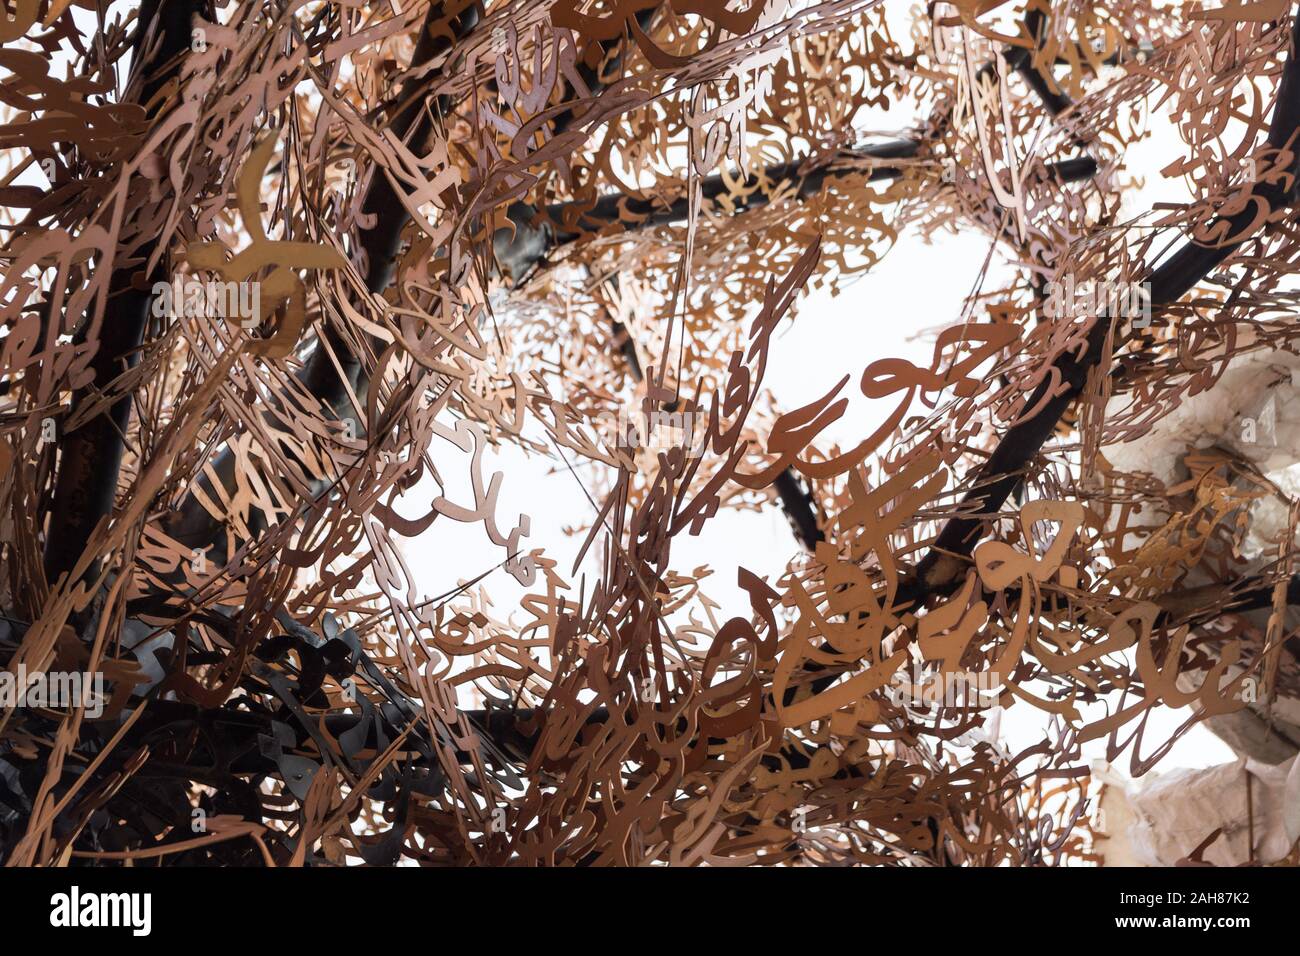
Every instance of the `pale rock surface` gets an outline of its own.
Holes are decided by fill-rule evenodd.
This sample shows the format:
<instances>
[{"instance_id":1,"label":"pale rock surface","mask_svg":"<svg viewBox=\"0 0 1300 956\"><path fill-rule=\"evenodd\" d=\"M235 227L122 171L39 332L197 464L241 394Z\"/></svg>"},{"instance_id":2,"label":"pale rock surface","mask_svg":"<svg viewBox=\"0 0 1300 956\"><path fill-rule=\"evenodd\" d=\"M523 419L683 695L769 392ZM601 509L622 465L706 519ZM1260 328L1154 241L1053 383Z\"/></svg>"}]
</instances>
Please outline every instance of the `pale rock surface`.
<instances>
[{"instance_id":1,"label":"pale rock surface","mask_svg":"<svg viewBox=\"0 0 1300 956\"><path fill-rule=\"evenodd\" d=\"M1300 357L1278 352L1263 352L1235 358L1218 381L1207 391L1183 399L1147 433L1134 441L1103 446L1102 455L1119 471L1149 473L1169 486L1188 477L1181 458L1190 450L1216 446L1230 450L1256 466L1280 491L1252 502L1242 552L1250 570L1270 564L1287 525L1290 500L1300 499ZM1211 719L1207 725L1238 752L1272 764L1292 757L1300 740L1300 699L1282 694L1266 710L1259 707ZM1149 508L1132 522L1136 526L1159 527L1169 517L1162 509ZM1130 399L1120 396L1107 407L1108 415L1119 413ZM1260 611L1256 623L1262 627L1268 611Z\"/></svg>"},{"instance_id":2,"label":"pale rock surface","mask_svg":"<svg viewBox=\"0 0 1300 956\"><path fill-rule=\"evenodd\" d=\"M1101 806L1103 813L1097 827L1106 834L1099 844L1107 866L1173 866L1193 852L1215 829L1222 828L1223 832L1203 855L1204 861L1219 866L1237 866L1248 862L1273 863L1287 855L1300 835L1300 765L1294 757L1275 767L1245 758L1206 769L1182 769L1163 774L1154 772L1136 780L1128 780L1105 764L1094 768L1094 773L1105 785ZM1249 808L1253 808L1254 855L1250 850Z\"/></svg>"},{"instance_id":3,"label":"pale rock surface","mask_svg":"<svg viewBox=\"0 0 1300 956\"><path fill-rule=\"evenodd\" d=\"M1300 495L1300 356L1274 352L1236 358L1215 385L1205 392L1185 398L1144 436L1131 442L1103 446L1102 453L1116 470L1148 473L1169 485L1187 477L1180 460L1190 450L1218 446L1231 450L1252 463L1290 499ZM1288 501L1277 495L1254 502L1243 554L1248 559L1265 562L1276 549L1276 543L1287 523ZM1109 416L1124 408L1129 399L1123 396L1113 399L1107 410ZM1150 525L1162 524L1162 516L1148 513L1145 517Z\"/></svg>"}]
</instances>

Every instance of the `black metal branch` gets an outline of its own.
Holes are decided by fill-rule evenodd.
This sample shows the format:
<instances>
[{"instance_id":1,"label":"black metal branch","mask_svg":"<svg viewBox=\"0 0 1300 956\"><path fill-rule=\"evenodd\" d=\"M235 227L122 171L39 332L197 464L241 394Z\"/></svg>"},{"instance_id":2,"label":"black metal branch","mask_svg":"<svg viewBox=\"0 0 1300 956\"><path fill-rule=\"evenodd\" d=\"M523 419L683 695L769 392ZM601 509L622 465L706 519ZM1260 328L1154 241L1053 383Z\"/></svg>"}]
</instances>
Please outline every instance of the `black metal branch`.
<instances>
[{"instance_id":1,"label":"black metal branch","mask_svg":"<svg viewBox=\"0 0 1300 956\"><path fill-rule=\"evenodd\" d=\"M816 516L816 503L811 492L792 468L786 468L778 476L774 484L782 509L786 515L796 539L809 552L815 551L817 544L825 539L824 533L818 524Z\"/></svg>"},{"instance_id":2,"label":"black metal branch","mask_svg":"<svg viewBox=\"0 0 1300 956\"><path fill-rule=\"evenodd\" d=\"M1024 407L1040 409L1035 415L1012 426L973 477L972 486L962 502L969 514L948 520L928 552L899 591L897 606L903 610L915 610L928 596L949 594L961 579L969 557L988 524L1025 477L1025 473L1067 410L1083 392L1090 370L1100 362L1110 323L1099 320L1089 336L1084 353L1066 352L1053 363L1055 375L1045 376ZM1149 275L1152 312L1169 308L1245 242L1248 230L1257 217L1252 203L1245 210L1223 220L1229 235L1240 237L1233 242L1211 247L1189 240ZM1300 42L1300 18L1292 23L1291 49L1284 67L1267 141L1275 150L1293 146L1300 124L1300 62L1297 58L1297 46ZM1300 157L1291 166L1285 187L1274 181L1254 186L1252 195L1273 210L1295 203Z\"/></svg>"},{"instance_id":3,"label":"black metal branch","mask_svg":"<svg viewBox=\"0 0 1300 956\"><path fill-rule=\"evenodd\" d=\"M1058 116L1073 105L1069 97L1054 87L1054 85L1034 63L1034 51L1024 47L1013 47L1005 53L1006 60L1022 77L1053 117ZM1025 23L1036 49L1042 46L1047 14L1039 8L1027 12Z\"/></svg>"},{"instance_id":4,"label":"black metal branch","mask_svg":"<svg viewBox=\"0 0 1300 956\"><path fill-rule=\"evenodd\" d=\"M401 235L411 218L388 178L376 169L362 204L362 213L374 222L357 230L358 244L366 256L366 287L371 293L382 294L391 284L401 248ZM330 325L325 332L330 349L319 343L307 363L301 379L309 391L329 407L334 408L348 401L347 391L330 356L332 352L344 370L348 386L355 388L360 372L360 362ZM455 41L467 36L480 22L481 10L478 4L467 6L452 17L449 32L438 29L439 23L448 13L443 2L431 5L412 57L412 69L422 66L447 52ZM417 154L425 152L436 126L434 115L421 99L403 94L405 104L387 123L389 129ZM439 117L449 109L450 103L444 96L434 102Z\"/></svg>"},{"instance_id":5,"label":"black metal branch","mask_svg":"<svg viewBox=\"0 0 1300 956\"><path fill-rule=\"evenodd\" d=\"M578 240L584 232L592 232L622 219L629 220L629 228L647 228L686 220L689 210L689 199L684 195L668 203L656 198L644 199L629 198L620 193L601 197L587 210L580 201L547 205L544 210L546 217L558 225L553 242L558 245ZM767 204L769 193L756 188L765 182L775 187L787 183L798 183L794 195L803 200L819 193L828 177L844 174L826 165L805 171L806 160L795 160L766 167L761 174L752 174L744 180L743 189L749 191L728 207L731 212L739 213ZM895 140L846 151L840 154L843 159L884 161L916 158L921 147L917 140ZM731 193L727 177L720 174L702 179L699 189L704 202L714 203ZM905 170L896 166L876 166L867 177L871 181L897 178Z\"/></svg>"},{"instance_id":6,"label":"black metal branch","mask_svg":"<svg viewBox=\"0 0 1300 956\"><path fill-rule=\"evenodd\" d=\"M380 295L390 286L400 251L402 232L411 218L387 177L376 169L361 206L369 225L357 229L357 240L366 257L366 286L369 292ZM355 420L360 411L352 408L351 393L358 389L362 368L361 361L336 328L326 322L321 338L297 376L307 390L338 418ZM442 28L448 13L446 3L433 3L427 13L410 64L415 70L446 53L455 40L466 36L480 23L481 7L475 2L450 15L449 31ZM192 491L166 521L167 534L187 547L204 547L213 544L219 533L220 521L209 513ZM398 109L386 125L399 137L407 140L415 151L423 152L435 128L435 117L414 90L402 90ZM213 459L209 468L224 488L233 485L237 457L228 444ZM220 501L206 473L196 478L208 499ZM442 96L431 105L441 117L451 104ZM263 523L262 515L251 516L255 527ZM220 563L224 556L217 552L211 556Z\"/></svg>"},{"instance_id":7,"label":"black metal branch","mask_svg":"<svg viewBox=\"0 0 1300 956\"><path fill-rule=\"evenodd\" d=\"M1232 613L1238 613L1270 607L1273 601L1275 584L1264 575L1253 575L1230 585L1216 583L1180 590L1159 596L1154 600L1170 618L1183 622L1204 620L1208 610L1216 615L1220 610ZM1300 605L1300 576L1292 576L1287 582L1285 603L1289 606Z\"/></svg>"},{"instance_id":8,"label":"black metal branch","mask_svg":"<svg viewBox=\"0 0 1300 956\"><path fill-rule=\"evenodd\" d=\"M131 412L132 396L124 394L104 412L61 437L52 508L50 513L44 557L45 575L51 583L72 570L81 557L87 542L98 523L112 512ZM105 393L116 379L134 365L150 311L152 284L161 278L161 265L141 284L136 267L117 268L110 279L106 312L92 364L92 384L73 395L73 410ZM145 0L138 16L132 68L143 75L138 101L157 111L160 104L153 101L190 47L193 16L207 9L207 0ZM147 39L157 35L159 42L147 63L140 55ZM139 254L146 259L156 251L156 244L143 248Z\"/></svg>"},{"instance_id":9,"label":"black metal branch","mask_svg":"<svg viewBox=\"0 0 1300 956\"><path fill-rule=\"evenodd\" d=\"M495 254L505 273L519 278L558 249L618 223L628 232L686 221L689 213L689 198L685 195L672 199L631 197L618 193L603 196L593 202L572 201L550 204L542 208L540 215L530 206L519 202L509 210L514 230L503 229L498 233ZM766 205L782 185L791 184L790 197L803 200L818 194L828 180L860 173L859 163L917 158L924 146L921 140L892 140L840 151L832 162L809 169L805 159L776 164L743 178L742 195L723 206L738 176L713 175L700 181L701 198L716 210L737 214ZM1092 157L1077 157L1047 165L1050 174L1065 182L1075 182L1095 176L1098 166ZM902 177L907 167L899 165L875 165L867 176L870 182Z\"/></svg>"}]
</instances>

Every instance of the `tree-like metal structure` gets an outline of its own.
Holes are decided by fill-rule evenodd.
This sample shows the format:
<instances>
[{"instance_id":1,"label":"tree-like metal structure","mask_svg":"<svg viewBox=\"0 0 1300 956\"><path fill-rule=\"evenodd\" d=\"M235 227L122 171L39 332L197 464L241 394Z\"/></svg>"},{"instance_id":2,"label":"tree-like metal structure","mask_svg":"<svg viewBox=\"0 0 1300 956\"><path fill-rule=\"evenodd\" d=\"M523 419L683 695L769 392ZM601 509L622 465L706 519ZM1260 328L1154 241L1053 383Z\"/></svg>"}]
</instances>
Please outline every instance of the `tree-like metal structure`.
<instances>
[{"instance_id":1,"label":"tree-like metal structure","mask_svg":"<svg viewBox=\"0 0 1300 956\"><path fill-rule=\"evenodd\" d=\"M22 692L0 712L0 851L9 865L769 864L1031 865L1097 858L1085 744L1146 772L1197 722L1246 741L1257 724L1292 746L1273 709L1300 684L1288 618L1299 511L1240 442L1183 448L1165 477L1123 467L1121 453L1244 362L1298 354L1288 295L1295 267L1300 71L1292 6L956 0L903 11L876 0L734 4L716 0L419 0L405 5L321 0L149 0L134 6L48 0L2 23L4 181L0 665L49 689L57 675L84 675L104 693L70 700ZM995 289L988 269L960 315L936 335L931 365L864 353L860 381L829 381L806 407L776 408L763 376L805 288L837 288L886 259L900 235L978 229L1015 278ZM714 569L735 575L751 613L722 620L702 587L711 570L675 565L672 546L726 509L781 508L794 532L786 573L767 581L721 554ZM507 445L544 458L579 481L596 515L572 515L582 550L572 570L529 542L527 515L503 522L483 453ZM501 559L434 599L402 557L401 540L443 533L450 521L478 525ZM1184 179L1189 200L1133 215L1141 191L1128 152L1164 121L1183 142L1164 174ZM1013 751L994 729L1008 707L1043 712L1043 739ZM890 411L848 450L825 438L828 426L869 402ZM479 594L486 573L508 574L528 592L504 619ZM1142 742L1149 717L1160 708L1189 709L1172 739ZM1289 515L1263 548L1246 541L1264 507Z\"/></svg>"}]
</instances>

